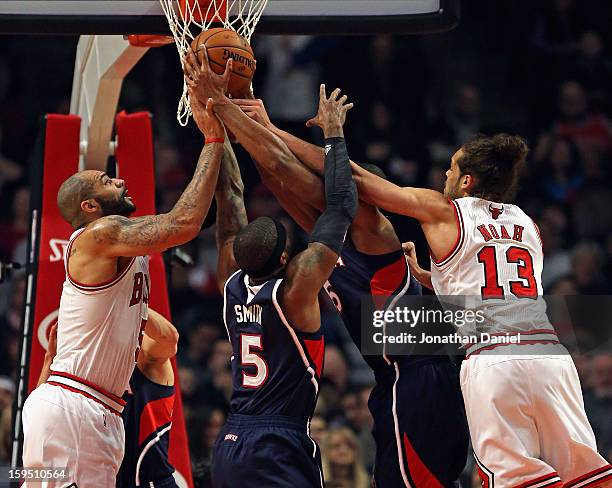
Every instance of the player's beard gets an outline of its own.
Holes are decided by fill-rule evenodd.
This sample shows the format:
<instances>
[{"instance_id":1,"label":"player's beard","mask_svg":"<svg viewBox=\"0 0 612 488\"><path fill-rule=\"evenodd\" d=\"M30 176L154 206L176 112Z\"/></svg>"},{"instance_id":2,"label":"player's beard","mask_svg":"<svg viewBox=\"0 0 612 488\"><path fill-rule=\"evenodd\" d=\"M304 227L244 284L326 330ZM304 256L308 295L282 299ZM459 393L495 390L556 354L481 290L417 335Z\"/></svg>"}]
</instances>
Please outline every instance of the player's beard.
<instances>
[{"instance_id":1,"label":"player's beard","mask_svg":"<svg viewBox=\"0 0 612 488\"><path fill-rule=\"evenodd\" d=\"M459 188L460 184L459 179L458 179L453 186L451 186L447 188L445 187L444 195L448 198L452 200L459 198L462 196Z\"/></svg>"},{"instance_id":2,"label":"player's beard","mask_svg":"<svg viewBox=\"0 0 612 488\"><path fill-rule=\"evenodd\" d=\"M119 215L127 217L133 213L136 209L134 203L127 199L124 192L118 198L113 200L100 197L97 197L96 200L99 204L102 210L104 216L113 215Z\"/></svg>"}]
</instances>

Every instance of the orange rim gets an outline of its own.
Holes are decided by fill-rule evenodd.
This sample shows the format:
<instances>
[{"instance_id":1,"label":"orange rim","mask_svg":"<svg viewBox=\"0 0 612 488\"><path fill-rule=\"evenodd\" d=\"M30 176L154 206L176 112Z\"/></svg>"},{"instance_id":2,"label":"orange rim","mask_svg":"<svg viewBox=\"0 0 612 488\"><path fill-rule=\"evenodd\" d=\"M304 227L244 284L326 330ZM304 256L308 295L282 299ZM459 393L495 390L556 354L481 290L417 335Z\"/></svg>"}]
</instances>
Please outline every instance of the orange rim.
<instances>
[{"instance_id":1,"label":"orange rim","mask_svg":"<svg viewBox=\"0 0 612 488\"><path fill-rule=\"evenodd\" d=\"M170 36L156 35L129 35L128 38L130 45L140 47L158 47L174 43L174 39Z\"/></svg>"}]
</instances>

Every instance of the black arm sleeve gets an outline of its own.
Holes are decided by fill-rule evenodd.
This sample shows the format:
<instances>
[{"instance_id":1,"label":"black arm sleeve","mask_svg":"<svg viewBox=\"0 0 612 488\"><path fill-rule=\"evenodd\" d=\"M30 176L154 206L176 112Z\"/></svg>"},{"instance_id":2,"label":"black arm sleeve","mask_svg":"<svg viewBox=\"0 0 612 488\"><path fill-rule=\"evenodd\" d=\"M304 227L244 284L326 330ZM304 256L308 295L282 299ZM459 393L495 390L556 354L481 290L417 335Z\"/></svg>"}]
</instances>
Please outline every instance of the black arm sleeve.
<instances>
[{"instance_id":1,"label":"black arm sleeve","mask_svg":"<svg viewBox=\"0 0 612 488\"><path fill-rule=\"evenodd\" d=\"M311 235L309 242L319 242L327 246L337 254L340 254L347 231L357 211L358 203L357 189L352 177L352 172L345 141L343 137L326 138L325 145L326 154L324 168L324 176L326 200L326 209L318 219Z\"/></svg>"}]
</instances>

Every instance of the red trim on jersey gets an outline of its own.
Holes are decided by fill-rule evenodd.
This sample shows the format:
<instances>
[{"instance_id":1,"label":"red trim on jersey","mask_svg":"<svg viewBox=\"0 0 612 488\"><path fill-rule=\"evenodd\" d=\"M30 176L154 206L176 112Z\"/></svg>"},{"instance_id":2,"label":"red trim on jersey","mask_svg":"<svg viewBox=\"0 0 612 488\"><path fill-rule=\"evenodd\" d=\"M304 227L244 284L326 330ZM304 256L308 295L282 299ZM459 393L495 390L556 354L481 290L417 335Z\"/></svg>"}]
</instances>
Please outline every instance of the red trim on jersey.
<instances>
[{"instance_id":1,"label":"red trim on jersey","mask_svg":"<svg viewBox=\"0 0 612 488\"><path fill-rule=\"evenodd\" d=\"M374 303L377 309L383 308L389 296L394 295L405 282L408 274L406 259L403 256L396 261L378 270L370 280L370 288Z\"/></svg>"},{"instance_id":2,"label":"red trim on jersey","mask_svg":"<svg viewBox=\"0 0 612 488\"><path fill-rule=\"evenodd\" d=\"M109 280L96 284L87 284L81 283L76 280L70 275L69 266L69 262L70 252L73 244L82 233L81 232L71 240L68 246L66 254L66 270L68 279L76 288L87 291L100 291L110 287L121 280L132 266L136 259L135 257L132 257L129 263L122 272Z\"/></svg>"},{"instance_id":3,"label":"red trim on jersey","mask_svg":"<svg viewBox=\"0 0 612 488\"><path fill-rule=\"evenodd\" d=\"M404 452L406 459L406 463L410 476L414 482L414 485L420 488L442 488L442 484L438 480L424 464L414 449L409 440L405 432L403 435Z\"/></svg>"},{"instance_id":4,"label":"red trim on jersey","mask_svg":"<svg viewBox=\"0 0 612 488\"><path fill-rule=\"evenodd\" d=\"M494 473L482 463L474 452L475 464L479 476L482 482L481 484L482 488L491 488L494 484Z\"/></svg>"},{"instance_id":5,"label":"red trim on jersey","mask_svg":"<svg viewBox=\"0 0 612 488\"><path fill-rule=\"evenodd\" d=\"M51 381L47 381L46 385L47 384L60 387L68 390L75 393L78 393L96 402L104 407L112 413L118 416L121 416L121 413L117 411L108 405L101 401L95 397L83 391L76 388L71 387L62 383Z\"/></svg>"},{"instance_id":6,"label":"red trim on jersey","mask_svg":"<svg viewBox=\"0 0 612 488\"><path fill-rule=\"evenodd\" d=\"M315 340L309 339L302 339L305 345L311 360L315 365L316 372L318 377L320 378L322 374L323 370L323 365L325 350L324 337Z\"/></svg>"},{"instance_id":7,"label":"red trim on jersey","mask_svg":"<svg viewBox=\"0 0 612 488\"><path fill-rule=\"evenodd\" d=\"M476 463L476 466L477 472L480 478L482 483L481 484L482 488L490 488L490 482L489 475L481 468L479 464Z\"/></svg>"},{"instance_id":8,"label":"red trim on jersey","mask_svg":"<svg viewBox=\"0 0 612 488\"><path fill-rule=\"evenodd\" d=\"M575 485L585 481L602 473L608 470L612 470L612 465L608 464L608 465L602 467L587 473L579 477L569 481L563 485L563 488L569 488ZM599 483L606 480L612 478L612 472L602 478L592 481L582 486L581 488L584 488L591 485L593 483Z\"/></svg>"},{"instance_id":9,"label":"red trim on jersey","mask_svg":"<svg viewBox=\"0 0 612 488\"><path fill-rule=\"evenodd\" d=\"M143 409L140 417L138 446L142 445L143 441L149 437L154 432L158 430L172 421L172 417L175 397L173 393L171 396L161 398L148 402Z\"/></svg>"},{"instance_id":10,"label":"red trim on jersey","mask_svg":"<svg viewBox=\"0 0 612 488\"><path fill-rule=\"evenodd\" d=\"M559 478L554 484L563 484L560 480L558 473L555 471L550 473L531 480L525 482L513 488L527 488L530 486L543 482L547 480L551 480L554 478ZM551 486L550 484L545 486Z\"/></svg>"},{"instance_id":11,"label":"red trim on jersey","mask_svg":"<svg viewBox=\"0 0 612 488\"><path fill-rule=\"evenodd\" d=\"M463 244L465 237L465 229L463 224L463 220L461 212L459 205L455 202L449 199L449 203L453 206L454 213L457 225L457 237L455 242L453 246L446 256L438 260L430 253L431 259L434 264L438 266L442 266L445 264L457 254Z\"/></svg>"},{"instance_id":12,"label":"red trim on jersey","mask_svg":"<svg viewBox=\"0 0 612 488\"><path fill-rule=\"evenodd\" d=\"M559 344L559 340L531 340L529 341L522 341L519 343L504 343L496 344L488 346L481 348L470 354L466 356L466 359L469 359L471 356L478 355L481 351L490 350L498 347L514 345L522 345L545 344Z\"/></svg>"},{"instance_id":13,"label":"red trim on jersey","mask_svg":"<svg viewBox=\"0 0 612 488\"><path fill-rule=\"evenodd\" d=\"M111 393L97 385L84 379L74 375L64 372L60 372L51 370L49 375L54 375L67 378L76 381L85 385L108 397L123 406L127 403L120 397Z\"/></svg>"}]
</instances>

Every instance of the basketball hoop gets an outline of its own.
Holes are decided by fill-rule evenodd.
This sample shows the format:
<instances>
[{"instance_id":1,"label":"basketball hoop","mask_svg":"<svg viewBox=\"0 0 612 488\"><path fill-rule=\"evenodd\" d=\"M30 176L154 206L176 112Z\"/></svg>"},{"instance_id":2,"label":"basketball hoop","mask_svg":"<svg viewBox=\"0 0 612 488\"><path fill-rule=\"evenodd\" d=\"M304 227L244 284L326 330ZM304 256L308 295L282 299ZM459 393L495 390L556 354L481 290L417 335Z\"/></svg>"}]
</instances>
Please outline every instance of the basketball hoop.
<instances>
[{"instance_id":1,"label":"basketball hoop","mask_svg":"<svg viewBox=\"0 0 612 488\"><path fill-rule=\"evenodd\" d=\"M201 32L208 29L214 24L218 24L235 31L250 41L255 28L261 17L268 0L159 0L167 20L181 60L182 60L189 50L191 42ZM177 112L177 120L181 126L186 126L191 114L191 109L186 85L184 81L182 95L179 101Z\"/></svg>"}]
</instances>

